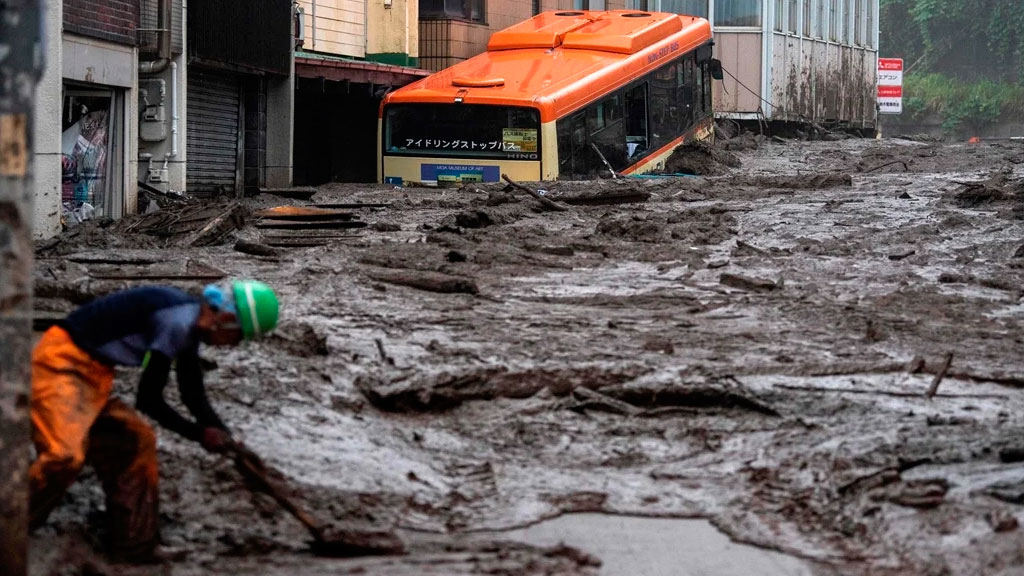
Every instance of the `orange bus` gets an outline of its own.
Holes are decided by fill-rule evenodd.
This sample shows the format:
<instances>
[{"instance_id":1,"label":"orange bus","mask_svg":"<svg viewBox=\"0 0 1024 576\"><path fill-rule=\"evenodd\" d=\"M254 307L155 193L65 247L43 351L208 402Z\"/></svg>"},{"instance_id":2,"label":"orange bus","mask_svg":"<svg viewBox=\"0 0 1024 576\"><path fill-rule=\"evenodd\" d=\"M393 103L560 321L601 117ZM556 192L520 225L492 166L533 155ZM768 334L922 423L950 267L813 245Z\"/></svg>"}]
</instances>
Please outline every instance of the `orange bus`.
<instances>
[{"instance_id":1,"label":"orange bus","mask_svg":"<svg viewBox=\"0 0 1024 576\"><path fill-rule=\"evenodd\" d=\"M621 11L549 11L491 35L486 52L388 94L380 104L378 128L378 181L395 184L482 181L498 181L502 172L519 181L592 178L611 173L630 174L659 170L676 147L687 141L712 138L711 78L721 79L721 64L713 59L711 25L703 18L664 13Z\"/></svg>"}]
</instances>

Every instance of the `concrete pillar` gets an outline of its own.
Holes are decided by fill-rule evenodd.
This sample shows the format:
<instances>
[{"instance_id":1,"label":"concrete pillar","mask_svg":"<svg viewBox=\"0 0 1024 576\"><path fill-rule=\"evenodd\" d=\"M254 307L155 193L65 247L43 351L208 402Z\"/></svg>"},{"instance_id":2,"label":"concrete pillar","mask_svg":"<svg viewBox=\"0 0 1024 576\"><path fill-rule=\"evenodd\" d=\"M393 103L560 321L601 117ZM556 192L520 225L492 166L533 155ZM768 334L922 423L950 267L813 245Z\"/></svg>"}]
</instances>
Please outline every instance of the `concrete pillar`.
<instances>
[{"instance_id":1,"label":"concrete pillar","mask_svg":"<svg viewBox=\"0 0 1024 576\"><path fill-rule=\"evenodd\" d=\"M63 6L61 0L47 0L44 7L45 53L45 69L36 90L36 112L33 125L35 174L35 197L33 227L33 235L35 239L49 238L61 232L61 184L62 166L61 143L62 83L62 42L61 38Z\"/></svg>"},{"instance_id":2,"label":"concrete pillar","mask_svg":"<svg viewBox=\"0 0 1024 576\"><path fill-rule=\"evenodd\" d=\"M164 81L167 92L165 104L167 138L160 142L138 141L138 174L140 179L160 189L179 192L185 190L186 164L186 105L187 83L187 58L184 53L172 58L173 65L159 74L140 76L140 81L144 82L149 79L160 79ZM149 182L149 161L143 157L144 153L151 155L153 169L163 169L165 162L168 172L168 184ZM177 113L177 134L174 133L174 117Z\"/></svg>"},{"instance_id":3,"label":"concrete pillar","mask_svg":"<svg viewBox=\"0 0 1024 576\"><path fill-rule=\"evenodd\" d=\"M269 188L291 187L293 179L293 158L295 82L294 52L292 52L289 77L267 76L266 165L266 176L265 185Z\"/></svg>"}]
</instances>

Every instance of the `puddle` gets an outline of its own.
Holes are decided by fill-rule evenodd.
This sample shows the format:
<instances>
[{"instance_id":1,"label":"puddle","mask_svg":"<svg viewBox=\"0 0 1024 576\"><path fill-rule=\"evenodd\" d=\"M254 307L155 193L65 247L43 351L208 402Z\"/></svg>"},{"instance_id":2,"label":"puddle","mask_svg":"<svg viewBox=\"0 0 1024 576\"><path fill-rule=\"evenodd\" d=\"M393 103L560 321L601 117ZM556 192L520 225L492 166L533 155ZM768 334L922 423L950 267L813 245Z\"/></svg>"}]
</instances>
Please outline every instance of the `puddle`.
<instances>
[{"instance_id":1,"label":"puddle","mask_svg":"<svg viewBox=\"0 0 1024 576\"><path fill-rule=\"evenodd\" d=\"M527 528L504 533L511 539L541 546L550 546L562 543L576 547L600 559L602 563L600 574L606 576L751 576L811 576L813 572L808 564L791 556L733 542L706 520L651 518L590 513L564 515Z\"/></svg>"}]
</instances>

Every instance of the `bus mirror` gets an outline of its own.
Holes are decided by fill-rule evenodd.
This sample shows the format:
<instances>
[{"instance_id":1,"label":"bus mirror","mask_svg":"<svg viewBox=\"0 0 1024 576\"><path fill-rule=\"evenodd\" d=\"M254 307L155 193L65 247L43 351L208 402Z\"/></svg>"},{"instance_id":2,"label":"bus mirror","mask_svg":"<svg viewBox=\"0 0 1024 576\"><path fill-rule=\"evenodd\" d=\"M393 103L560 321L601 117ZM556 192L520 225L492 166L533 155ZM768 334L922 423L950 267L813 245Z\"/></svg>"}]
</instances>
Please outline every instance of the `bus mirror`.
<instances>
[{"instance_id":1,"label":"bus mirror","mask_svg":"<svg viewBox=\"0 0 1024 576\"><path fill-rule=\"evenodd\" d=\"M724 77L723 72L723 68L720 60L718 59L712 58L709 63L709 66L711 77L716 80L723 80Z\"/></svg>"}]
</instances>

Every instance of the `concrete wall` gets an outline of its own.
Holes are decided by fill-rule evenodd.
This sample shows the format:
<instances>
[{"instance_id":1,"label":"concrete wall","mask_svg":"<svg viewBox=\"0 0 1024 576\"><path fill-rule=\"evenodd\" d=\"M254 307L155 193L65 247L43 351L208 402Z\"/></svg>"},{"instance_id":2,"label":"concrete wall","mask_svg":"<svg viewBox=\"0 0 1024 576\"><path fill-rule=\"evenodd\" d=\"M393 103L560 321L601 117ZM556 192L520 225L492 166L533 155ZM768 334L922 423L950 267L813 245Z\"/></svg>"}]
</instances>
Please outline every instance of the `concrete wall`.
<instances>
[{"instance_id":1,"label":"concrete wall","mask_svg":"<svg viewBox=\"0 0 1024 576\"><path fill-rule=\"evenodd\" d=\"M305 18L303 50L363 58L366 54L367 42L367 0L298 0L298 6L304 10ZM384 0L368 0L372 2L381 2Z\"/></svg>"},{"instance_id":2,"label":"concrete wall","mask_svg":"<svg viewBox=\"0 0 1024 576\"><path fill-rule=\"evenodd\" d=\"M416 66L419 54L419 36L418 17L419 5L418 0L368 0L367 6L366 57L370 60L404 66Z\"/></svg>"},{"instance_id":3,"label":"concrete wall","mask_svg":"<svg viewBox=\"0 0 1024 576\"><path fill-rule=\"evenodd\" d=\"M33 233L36 239L52 237L61 231L61 144L62 72L61 65L63 44L61 39L62 17L62 2L58 0L48 0L44 5L45 45L45 66L44 73L36 89L36 113L34 119L35 193Z\"/></svg>"}]
</instances>

